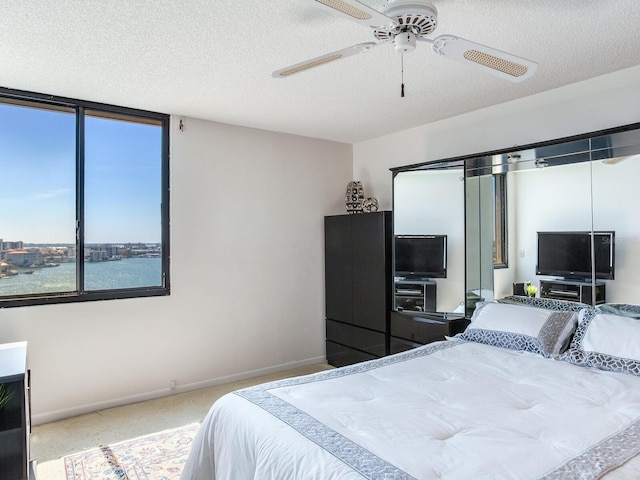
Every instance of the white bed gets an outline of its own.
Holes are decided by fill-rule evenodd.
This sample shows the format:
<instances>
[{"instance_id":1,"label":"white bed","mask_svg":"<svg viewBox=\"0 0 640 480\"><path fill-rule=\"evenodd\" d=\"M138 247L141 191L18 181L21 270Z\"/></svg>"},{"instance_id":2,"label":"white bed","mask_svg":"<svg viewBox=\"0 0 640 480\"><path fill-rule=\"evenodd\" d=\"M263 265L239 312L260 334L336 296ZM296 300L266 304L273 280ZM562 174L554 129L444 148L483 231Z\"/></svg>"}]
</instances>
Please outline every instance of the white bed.
<instances>
[{"instance_id":1,"label":"white bed","mask_svg":"<svg viewBox=\"0 0 640 480\"><path fill-rule=\"evenodd\" d=\"M640 479L640 376L577 365L557 359L556 345L565 341L560 337L549 343L549 325L563 336L572 334L576 319L534 308L492 303L472 323L467 332L501 338L497 342L467 335L467 340L452 339L373 361L244 389L224 396L214 404L198 432L181 480L354 479L598 479L615 480ZM527 339L528 345L537 343L530 338L547 339L542 354L505 347L501 321L513 317L514 311L525 312L525 327L513 320L506 335L511 343L515 335ZM587 338L585 322L581 322L581 336ZM531 327L540 334L531 337Z\"/></svg>"}]
</instances>

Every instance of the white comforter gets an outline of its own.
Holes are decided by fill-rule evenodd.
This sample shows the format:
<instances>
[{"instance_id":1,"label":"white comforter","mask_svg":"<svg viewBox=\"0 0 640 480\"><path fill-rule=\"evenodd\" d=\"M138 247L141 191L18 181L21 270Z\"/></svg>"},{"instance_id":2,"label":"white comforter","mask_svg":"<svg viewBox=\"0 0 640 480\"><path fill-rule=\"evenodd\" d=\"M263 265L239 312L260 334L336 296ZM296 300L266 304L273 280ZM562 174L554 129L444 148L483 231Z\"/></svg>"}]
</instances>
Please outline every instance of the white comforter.
<instances>
[{"instance_id":1,"label":"white comforter","mask_svg":"<svg viewBox=\"0 0 640 480\"><path fill-rule=\"evenodd\" d=\"M599 371L525 353L454 340L430 345L379 360L254 387L226 395L214 404L197 434L181 480L281 480L294 479L341 480L360 479L560 479L597 479L640 453L640 377ZM607 480L640 478L636 459L607 476Z\"/></svg>"}]
</instances>

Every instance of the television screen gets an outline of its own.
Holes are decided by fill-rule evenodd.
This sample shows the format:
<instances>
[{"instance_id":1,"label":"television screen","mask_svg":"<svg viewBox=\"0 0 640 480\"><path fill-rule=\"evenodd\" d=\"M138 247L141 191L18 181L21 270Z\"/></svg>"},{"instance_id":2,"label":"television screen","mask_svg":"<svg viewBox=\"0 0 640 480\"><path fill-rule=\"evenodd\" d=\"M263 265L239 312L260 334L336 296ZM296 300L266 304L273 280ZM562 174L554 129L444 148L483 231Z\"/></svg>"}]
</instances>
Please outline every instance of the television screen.
<instances>
[{"instance_id":1,"label":"television screen","mask_svg":"<svg viewBox=\"0 0 640 480\"><path fill-rule=\"evenodd\" d=\"M395 237L395 276L433 278L446 278L447 274L447 235L399 235Z\"/></svg>"},{"instance_id":2,"label":"television screen","mask_svg":"<svg viewBox=\"0 0 640 480\"><path fill-rule=\"evenodd\" d=\"M592 275L592 252L591 247L592 243L591 232L583 231L581 232L538 232L538 245L536 274L541 275L558 276L570 279L590 279ZM593 240L595 259L595 275L597 279L614 279L615 255L615 232L609 231L607 232L593 232Z\"/></svg>"}]
</instances>

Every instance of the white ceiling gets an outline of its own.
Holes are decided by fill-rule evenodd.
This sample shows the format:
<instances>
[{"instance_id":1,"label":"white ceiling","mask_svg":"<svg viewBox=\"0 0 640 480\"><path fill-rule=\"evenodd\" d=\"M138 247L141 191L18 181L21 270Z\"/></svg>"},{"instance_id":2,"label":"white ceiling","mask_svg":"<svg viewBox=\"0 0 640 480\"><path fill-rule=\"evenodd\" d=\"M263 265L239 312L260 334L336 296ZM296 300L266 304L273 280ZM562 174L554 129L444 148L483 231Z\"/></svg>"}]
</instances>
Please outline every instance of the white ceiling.
<instances>
[{"instance_id":1,"label":"white ceiling","mask_svg":"<svg viewBox=\"0 0 640 480\"><path fill-rule=\"evenodd\" d=\"M0 1L0 86L144 109L281 132L354 143L536 93L640 64L640 1L634 0L432 0L438 11L438 27L432 36L448 33L539 62L536 77L521 83L508 82L434 55L427 44L422 44L404 59L405 98L400 98L401 68L400 56L388 45L284 79L271 78L273 70L358 43L376 40L367 28L316 7L312 0L4 0ZM382 0L361 0L379 10L386 3Z\"/></svg>"}]
</instances>

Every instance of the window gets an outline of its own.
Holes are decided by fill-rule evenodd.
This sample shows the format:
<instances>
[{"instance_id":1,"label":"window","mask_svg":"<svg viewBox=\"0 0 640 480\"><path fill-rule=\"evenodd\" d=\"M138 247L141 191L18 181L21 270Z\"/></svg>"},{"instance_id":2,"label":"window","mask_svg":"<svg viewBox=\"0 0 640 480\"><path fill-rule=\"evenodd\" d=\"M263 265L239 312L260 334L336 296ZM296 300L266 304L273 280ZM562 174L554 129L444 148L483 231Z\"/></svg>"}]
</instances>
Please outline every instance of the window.
<instances>
[{"instance_id":1,"label":"window","mask_svg":"<svg viewBox=\"0 0 640 480\"><path fill-rule=\"evenodd\" d=\"M168 115L4 89L0 89L0 234L0 307L161 295L169 294L169 244Z\"/></svg>"}]
</instances>

